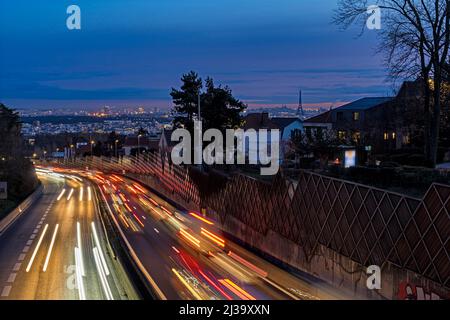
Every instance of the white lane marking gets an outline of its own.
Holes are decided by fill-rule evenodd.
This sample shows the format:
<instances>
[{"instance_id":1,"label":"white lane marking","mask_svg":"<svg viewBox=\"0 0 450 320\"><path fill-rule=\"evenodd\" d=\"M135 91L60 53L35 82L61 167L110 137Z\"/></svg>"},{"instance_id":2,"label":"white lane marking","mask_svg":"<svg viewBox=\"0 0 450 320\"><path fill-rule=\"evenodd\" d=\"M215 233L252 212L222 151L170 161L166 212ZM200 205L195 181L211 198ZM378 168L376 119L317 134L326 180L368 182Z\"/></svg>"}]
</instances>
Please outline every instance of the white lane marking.
<instances>
[{"instance_id":1,"label":"white lane marking","mask_svg":"<svg viewBox=\"0 0 450 320\"><path fill-rule=\"evenodd\" d=\"M22 254L19 255L18 261L23 261L26 255L22 253Z\"/></svg>"},{"instance_id":2,"label":"white lane marking","mask_svg":"<svg viewBox=\"0 0 450 320\"><path fill-rule=\"evenodd\" d=\"M11 286L5 286L3 289L1 296L4 297L8 297L12 288Z\"/></svg>"},{"instance_id":3,"label":"white lane marking","mask_svg":"<svg viewBox=\"0 0 450 320\"><path fill-rule=\"evenodd\" d=\"M8 278L7 281L8 283L12 283L14 282L17 275L17 273L11 273Z\"/></svg>"},{"instance_id":4,"label":"white lane marking","mask_svg":"<svg viewBox=\"0 0 450 320\"><path fill-rule=\"evenodd\" d=\"M32 234L30 237L30 239L35 239L36 235L37 234Z\"/></svg>"},{"instance_id":5,"label":"white lane marking","mask_svg":"<svg viewBox=\"0 0 450 320\"><path fill-rule=\"evenodd\" d=\"M38 251L43 239L46 232L48 228L48 224L46 224L40 238L36 247L34 251L26 269L26 272L30 272L28 271L30 270L36 255ZM27 252L28 251L29 247L28 247L27 251L25 251L25 247L24 249L24 253L25 252Z\"/></svg>"},{"instance_id":6,"label":"white lane marking","mask_svg":"<svg viewBox=\"0 0 450 320\"><path fill-rule=\"evenodd\" d=\"M79 250L78 252L79 254L79 261L81 268L81 272L82 276L85 276L85 272L83 258L82 251L81 232L81 226L79 222L77 222L77 246Z\"/></svg>"},{"instance_id":7,"label":"white lane marking","mask_svg":"<svg viewBox=\"0 0 450 320\"><path fill-rule=\"evenodd\" d=\"M51 254L54 244L58 230L59 226L59 224L57 224L55 228L55 230L53 234L49 249L47 255L44 265L43 270L43 272L46 272L50 258Z\"/></svg>"},{"instance_id":8,"label":"white lane marking","mask_svg":"<svg viewBox=\"0 0 450 320\"><path fill-rule=\"evenodd\" d=\"M102 285L104 292L106 296L107 300L114 300L113 297L112 293L110 288L105 274L103 269L102 264L100 261L99 252L96 246L93 250L94 254L94 258Z\"/></svg>"},{"instance_id":9,"label":"white lane marking","mask_svg":"<svg viewBox=\"0 0 450 320\"><path fill-rule=\"evenodd\" d=\"M83 191L84 191L82 186L81 188L80 186L79 200L80 202L83 201Z\"/></svg>"},{"instance_id":10,"label":"white lane marking","mask_svg":"<svg viewBox=\"0 0 450 320\"><path fill-rule=\"evenodd\" d=\"M86 300L86 298L83 281L81 271L79 265L79 258L80 260L79 254L79 250L76 246L75 249L75 258L76 272L77 286L79 294L79 299L82 300Z\"/></svg>"},{"instance_id":11,"label":"white lane marking","mask_svg":"<svg viewBox=\"0 0 450 320\"><path fill-rule=\"evenodd\" d=\"M154 231L159 234L159 230L155 228L154 227Z\"/></svg>"},{"instance_id":12,"label":"white lane marking","mask_svg":"<svg viewBox=\"0 0 450 320\"><path fill-rule=\"evenodd\" d=\"M36 227L36 229L40 229L42 225L42 222L40 222Z\"/></svg>"},{"instance_id":13,"label":"white lane marking","mask_svg":"<svg viewBox=\"0 0 450 320\"><path fill-rule=\"evenodd\" d=\"M98 249L100 260L102 262L106 275L109 275L110 273L106 263L102 249L100 245L99 239L97 233L94 222L91 222L91 224L93 231L95 242Z\"/></svg>"},{"instance_id":14,"label":"white lane marking","mask_svg":"<svg viewBox=\"0 0 450 320\"><path fill-rule=\"evenodd\" d=\"M33 242L33 240L28 240L26 244L28 246L30 246Z\"/></svg>"},{"instance_id":15,"label":"white lane marking","mask_svg":"<svg viewBox=\"0 0 450 320\"><path fill-rule=\"evenodd\" d=\"M35 230L34 228L33 234L36 234L38 231L37 227Z\"/></svg>"},{"instance_id":16,"label":"white lane marking","mask_svg":"<svg viewBox=\"0 0 450 320\"><path fill-rule=\"evenodd\" d=\"M180 252L176 247L172 246L172 248L178 255Z\"/></svg>"},{"instance_id":17,"label":"white lane marking","mask_svg":"<svg viewBox=\"0 0 450 320\"><path fill-rule=\"evenodd\" d=\"M58 202L62 197L66 191L65 187L61 192L57 199Z\"/></svg>"},{"instance_id":18,"label":"white lane marking","mask_svg":"<svg viewBox=\"0 0 450 320\"><path fill-rule=\"evenodd\" d=\"M21 263L16 263L13 268L13 271L19 271L21 266Z\"/></svg>"},{"instance_id":19,"label":"white lane marking","mask_svg":"<svg viewBox=\"0 0 450 320\"><path fill-rule=\"evenodd\" d=\"M31 246L25 246L22 251L22 252L27 253L29 251L30 247Z\"/></svg>"},{"instance_id":20,"label":"white lane marking","mask_svg":"<svg viewBox=\"0 0 450 320\"><path fill-rule=\"evenodd\" d=\"M120 234L132 256L133 260L138 264L138 267L152 286L156 292L157 296L162 300L167 300L167 298L143 265L139 258L136 254L122 230L113 212L110 207L102 190L100 190L101 195L106 204L109 214L113 220L114 223L118 229Z\"/></svg>"},{"instance_id":21,"label":"white lane marking","mask_svg":"<svg viewBox=\"0 0 450 320\"><path fill-rule=\"evenodd\" d=\"M68 202L71 198L74 191L74 189L72 188L67 198L67 200Z\"/></svg>"}]
</instances>

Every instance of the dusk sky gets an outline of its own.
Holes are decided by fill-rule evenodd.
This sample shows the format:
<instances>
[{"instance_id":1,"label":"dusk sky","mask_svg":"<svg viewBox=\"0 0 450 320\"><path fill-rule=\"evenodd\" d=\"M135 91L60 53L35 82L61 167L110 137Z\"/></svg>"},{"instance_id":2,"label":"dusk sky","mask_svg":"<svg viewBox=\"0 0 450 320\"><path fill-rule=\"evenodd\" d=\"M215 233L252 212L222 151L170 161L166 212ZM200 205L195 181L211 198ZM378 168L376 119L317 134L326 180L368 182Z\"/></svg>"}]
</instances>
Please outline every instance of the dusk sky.
<instances>
[{"instance_id":1,"label":"dusk sky","mask_svg":"<svg viewBox=\"0 0 450 320\"><path fill-rule=\"evenodd\" d=\"M171 87L179 87L181 74L195 69L202 77L211 76L220 84L229 85L237 97L252 106L297 105L299 87L303 90L305 106L326 106L353 100L365 96L384 96L392 94L392 86L386 79L386 73L379 57L374 54L376 45L376 31L368 31L358 39L358 30L341 31L330 20L338 0L303 1L299 0L82 0L74 1L56 0L16 0L0 2L0 101L14 108L98 108L105 105L120 106L171 107L171 100L169 94ZM66 9L73 3L81 7L82 30L67 30L66 25Z\"/></svg>"}]
</instances>

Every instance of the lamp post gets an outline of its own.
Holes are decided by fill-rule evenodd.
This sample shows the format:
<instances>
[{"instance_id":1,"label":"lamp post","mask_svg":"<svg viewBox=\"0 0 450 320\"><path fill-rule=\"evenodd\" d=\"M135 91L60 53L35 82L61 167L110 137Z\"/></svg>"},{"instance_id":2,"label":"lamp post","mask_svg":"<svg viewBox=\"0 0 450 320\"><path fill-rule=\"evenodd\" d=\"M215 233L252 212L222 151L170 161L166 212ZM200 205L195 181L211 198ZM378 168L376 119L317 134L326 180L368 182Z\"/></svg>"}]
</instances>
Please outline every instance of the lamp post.
<instances>
[{"instance_id":1,"label":"lamp post","mask_svg":"<svg viewBox=\"0 0 450 320\"><path fill-rule=\"evenodd\" d=\"M70 159L71 157L73 161L74 158L74 152L73 148L74 150L74 146L72 143L70 146Z\"/></svg>"},{"instance_id":2,"label":"lamp post","mask_svg":"<svg viewBox=\"0 0 450 320\"><path fill-rule=\"evenodd\" d=\"M119 141L119 140L116 139L115 142L115 155L117 159L118 157L118 152L117 145Z\"/></svg>"},{"instance_id":3,"label":"lamp post","mask_svg":"<svg viewBox=\"0 0 450 320\"><path fill-rule=\"evenodd\" d=\"M91 155L93 158L93 146L95 143L95 141L93 140L90 141L91 147Z\"/></svg>"},{"instance_id":4,"label":"lamp post","mask_svg":"<svg viewBox=\"0 0 450 320\"><path fill-rule=\"evenodd\" d=\"M140 150L140 139L142 135L143 134L139 134L137 138L138 138L138 150L137 157L139 160Z\"/></svg>"}]
</instances>

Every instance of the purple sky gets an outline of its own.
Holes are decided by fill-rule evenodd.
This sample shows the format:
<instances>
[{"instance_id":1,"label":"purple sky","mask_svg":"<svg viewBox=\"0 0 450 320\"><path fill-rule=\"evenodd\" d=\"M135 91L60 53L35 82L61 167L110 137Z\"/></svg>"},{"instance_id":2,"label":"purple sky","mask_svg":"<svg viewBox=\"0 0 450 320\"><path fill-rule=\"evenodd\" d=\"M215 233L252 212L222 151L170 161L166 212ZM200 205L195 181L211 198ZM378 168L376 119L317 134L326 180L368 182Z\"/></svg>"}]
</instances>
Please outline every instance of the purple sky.
<instances>
[{"instance_id":1,"label":"purple sky","mask_svg":"<svg viewBox=\"0 0 450 320\"><path fill-rule=\"evenodd\" d=\"M82 30L69 31L66 27L66 8L74 1L28 0L17 0L0 2L0 101L14 108L97 108L105 105L118 106L171 107L170 87L178 87L181 74L195 69L202 77L211 76L219 83L230 86L236 96L251 106L266 106L297 105L299 88L303 89L303 99L306 106L325 106L350 101L365 96L384 96L392 94L392 86L385 81L386 73L379 57L375 56L376 31L368 31L358 39L358 30L340 31L331 22L331 16L337 0L300 1L296 0L175 0L153 1L144 0L120 1L79 0L75 2L81 7Z\"/></svg>"}]
</instances>

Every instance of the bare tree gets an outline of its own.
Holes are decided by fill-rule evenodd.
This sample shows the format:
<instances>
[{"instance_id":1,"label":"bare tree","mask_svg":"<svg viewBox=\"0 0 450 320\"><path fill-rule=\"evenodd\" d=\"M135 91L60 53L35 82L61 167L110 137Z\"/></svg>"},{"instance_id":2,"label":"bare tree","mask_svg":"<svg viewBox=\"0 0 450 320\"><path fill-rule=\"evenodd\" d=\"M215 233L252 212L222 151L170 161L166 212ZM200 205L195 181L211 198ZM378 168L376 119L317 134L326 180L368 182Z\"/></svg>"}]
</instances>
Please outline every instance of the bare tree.
<instances>
[{"instance_id":1,"label":"bare tree","mask_svg":"<svg viewBox=\"0 0 450 320\"><path fill-rule=\"evenodd\" d=\"M370 5L377 5L381 11L381 23L379 51L385 53L385 62L390 71L390 75L393 79L406 78L423 79L424 93L425 142L425 152L428 160L432 166L436 166L439 135L439 128L442 102L440 98L445 74L445 70L449 55L450 31L450 0L374 0L370 3L366 0L339 0L337 9L334 16L334 21L345 29L355 24L360 24L363 32L368 17L367 10Z\"/></svg>"}]
</instances>

